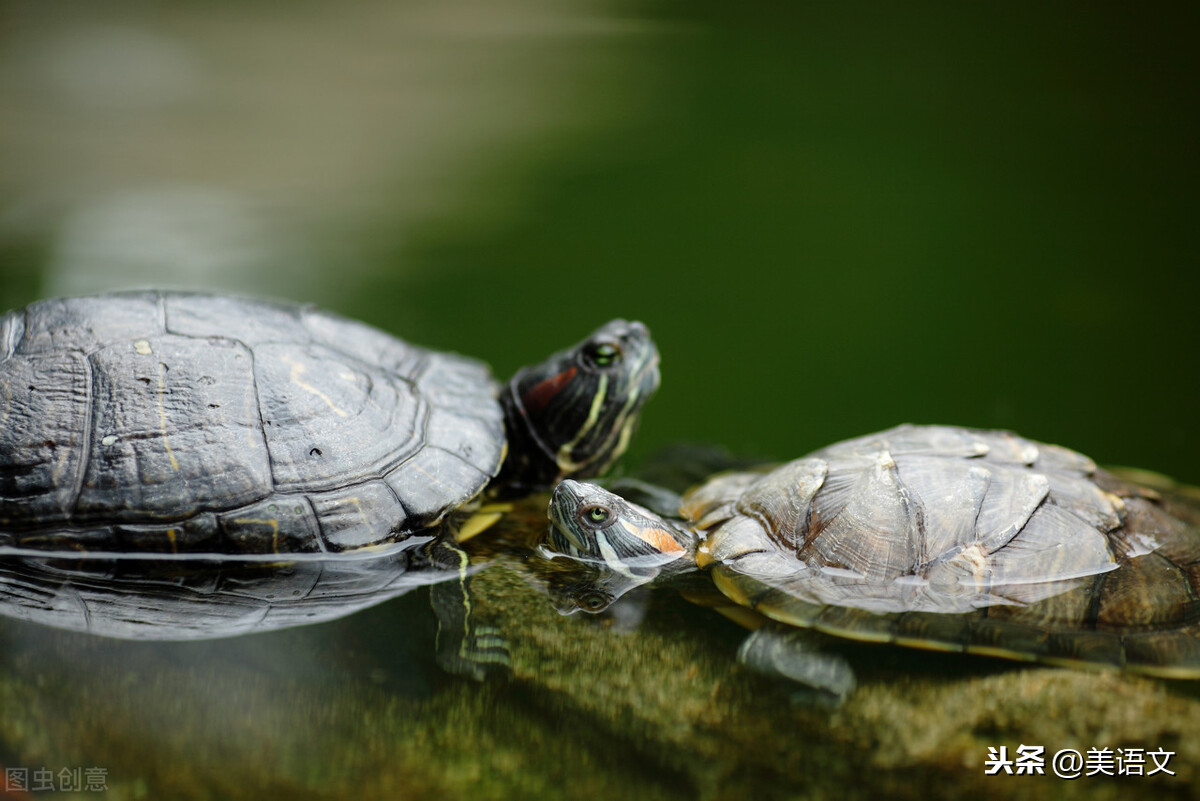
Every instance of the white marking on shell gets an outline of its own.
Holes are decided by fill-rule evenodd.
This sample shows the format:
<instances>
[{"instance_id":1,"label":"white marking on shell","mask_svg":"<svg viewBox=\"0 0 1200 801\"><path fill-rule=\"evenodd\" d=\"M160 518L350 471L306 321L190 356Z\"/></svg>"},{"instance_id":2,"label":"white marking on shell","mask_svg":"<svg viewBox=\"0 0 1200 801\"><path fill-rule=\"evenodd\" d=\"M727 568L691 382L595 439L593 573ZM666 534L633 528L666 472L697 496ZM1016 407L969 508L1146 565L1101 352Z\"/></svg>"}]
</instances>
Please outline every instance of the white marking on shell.
<instances>
[{"instance_id":1,"label":"white marking on shell","mask_svg":"<svg viewBox=\"0 0 1200 801\"><path fill-rule=\"evenodd\" d=\"M179 470L179 465L169 441L167 434L167 429L166 412L164 403L165 385L165 377L167 368L165 364L160 363L160 368L158 380L158 385L157 398L162 440L172 468L177 471Z\"/></svg>"},{"instance_id":2,"label":"white marking on shell","mask_svg":"<svg viewBox=\"0 0 1200 801\"><path fill-rule=\"evenodd\" d=\"M331 410L340 417L348 417L347 412L336 406L331 398L319 389L301 380L299 376L308 370L306 365L287 356L281 356L282 360L290 367L289 380L293 383L324 401Z\"/></svg>"}]
</instances>

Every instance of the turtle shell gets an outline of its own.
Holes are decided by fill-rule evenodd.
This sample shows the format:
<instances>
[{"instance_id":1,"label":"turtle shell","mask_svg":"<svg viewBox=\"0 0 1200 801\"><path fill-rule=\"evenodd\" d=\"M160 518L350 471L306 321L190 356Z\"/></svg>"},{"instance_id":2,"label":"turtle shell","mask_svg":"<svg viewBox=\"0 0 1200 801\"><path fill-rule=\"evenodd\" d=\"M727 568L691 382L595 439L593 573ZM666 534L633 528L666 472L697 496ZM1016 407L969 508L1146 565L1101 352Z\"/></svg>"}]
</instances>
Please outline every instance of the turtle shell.
<instances>
[{"instance_id":1,"label":"turtle shell","mask_svg":"<svg viewBox=\"0 0 1200 801\"><path fill-rule=\"evenodd\" d=\"M0 549L31 554L61 552L195 555L353 554L404 541L477 495L498 471L505 451L504 426L495 383L482 363L414 346L373 328L309 307L203 294L142 292L42 301L0 317Z\"/></svg>"},{"instance_id":2,"label":"turtle shell","mask_svg":"<svg viewBox=\"0 0 1200 801\"><path fill-rule=\"evenodd\" d=\"M766 473L735 473L716 478L685 496L681 513L704 537L697 562L711 566L715 584L731 599L781 622L857 639L1060 664L1101 664L1164 676L1200 678L1200 498L1185 489L1150 486L1103 471L1081 454L1004 433L937 426L906 426L840 443Z\"/></svg>"}]
</instances>

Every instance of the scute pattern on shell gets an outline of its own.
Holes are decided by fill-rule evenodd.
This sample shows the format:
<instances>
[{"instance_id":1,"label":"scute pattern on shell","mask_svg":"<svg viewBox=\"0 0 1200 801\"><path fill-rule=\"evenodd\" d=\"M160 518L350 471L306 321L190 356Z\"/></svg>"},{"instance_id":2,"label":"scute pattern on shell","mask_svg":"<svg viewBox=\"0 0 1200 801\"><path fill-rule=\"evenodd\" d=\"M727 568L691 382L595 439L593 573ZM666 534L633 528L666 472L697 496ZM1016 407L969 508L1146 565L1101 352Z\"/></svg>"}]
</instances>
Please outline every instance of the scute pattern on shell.
<instances>
[{"instance_id":1,"label":"scute pattern on shell","mask_svg":"<svg viewBox=\"0 0 1200 801\"><path fill-rule=\"evenodd\" d=\"M192 293L138 292L44 301L0 317L0 545L32 550L155 553L263 554L309 552L340 553L401 541L476 495L498 471L504 448L503 417L487 367L471 359L416 347L370 327L309 307Z\"/></svg>"},{"instance_id":2,"label":"scute pattern on shell","mask_svg":"<svg viewBox=\"0 0 1200 801\"><path fill-rule=\"evenodd\" d=\"M766 473L727 474L687 495L681 512L703 534L702 561L713 564L714 580L729 597L784 622L856 638L1055 662L1101 662L1163 675L1200 676L1200 500L1185 493L1157 491L1104 472L1078 453L1003 433L938 426L905 426L840 443Z\"/></svg>"}]
</instances>

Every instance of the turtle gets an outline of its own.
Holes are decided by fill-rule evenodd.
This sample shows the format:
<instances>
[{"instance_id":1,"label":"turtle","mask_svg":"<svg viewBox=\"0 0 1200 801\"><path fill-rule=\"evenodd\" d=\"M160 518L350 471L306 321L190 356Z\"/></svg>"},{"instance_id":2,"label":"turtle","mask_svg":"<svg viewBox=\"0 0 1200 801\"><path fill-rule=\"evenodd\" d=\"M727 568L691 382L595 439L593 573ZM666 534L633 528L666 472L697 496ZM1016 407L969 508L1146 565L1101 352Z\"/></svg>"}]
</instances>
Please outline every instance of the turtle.
<instances>
[{"instance_id":1,"label":"turtle","mask_svg":"<svg viewBox=\"0 0 1200 801\"><path fill-rule=\"evenodd\" d=\"M783 465L717 474L679 498L662 491L639 493L658 513L593 484L564 479L553 492L548 511L551 524L540 546L544 555L572 566L550 584L559 612L600 612L631 588L652 582L680 584L691 598L717 606L755 629L738 653L749 666L793 678L815 702L838 704L854 690L854 676L845 661L817 649L809 628L842 638L1069 666L1115 668L1167 678L1200 679L1200 492L1146 471L1107 471L1077 452L1004 432L932 425L906 425L830 446Z\"/></svg>"},{"instance_id":2,"label":"turtle","mask_svg":"<svg viewBox=\"0 0 1200 801\"><path fill-rule=\"evenodd\" d=\"M478 360L418 346L315 306L194 292L136 291L38 301L0 319L0 612L40 623L120 638L161 640L211 638L332 619L426 582L450 588L434 599L440 623L453 631L439 647L439 661L454 671L473 673L488 659L502 661L502 644L488 631L473 632L465 617L466 557L456 544L499 515L480 503L548 488L562 477L590 477L607 470L626 448L643 405L659 385L658 352L644 324L617 319L605 324L577 345L519 371L501 387Z\"/></svg>"}]
</instances>

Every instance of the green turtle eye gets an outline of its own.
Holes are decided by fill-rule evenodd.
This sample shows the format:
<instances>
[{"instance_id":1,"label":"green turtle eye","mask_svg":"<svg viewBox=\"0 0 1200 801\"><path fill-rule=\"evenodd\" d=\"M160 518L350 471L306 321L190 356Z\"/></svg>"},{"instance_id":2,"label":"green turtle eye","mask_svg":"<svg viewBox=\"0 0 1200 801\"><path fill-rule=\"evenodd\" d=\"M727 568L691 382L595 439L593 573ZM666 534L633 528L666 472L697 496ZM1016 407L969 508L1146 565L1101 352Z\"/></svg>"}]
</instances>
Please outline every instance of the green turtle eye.
<instances>
[{"instance_id":1,"label":"green turtle eye","mask_svg":"<svg viewBox=\"0 0 1200 801\"><path fill-rule=\"evenodd\" d=\"M588 362L594 366L599 367L606 367L615 363L621 357L621 349L615 343L609 342L591 343L585 350L584 355Z\"/></svg>"},{"instance_id":2,"label":"green turtle eye","mask_svg":"<svg viewBox=\"0 0 1200 801\"><path fill-rule=\"evenodd\" d=\"M596 593L592 593L581 599L580 604L585 611L593 613L604 610L609 604L609 599L603 595Z\"/></svg>"},{"instance_id":3,"label":"green turtle eye","mask_svg":"<svg viewBox=\"0 0 1200 801\"><path fill-rule=\"evenodd\" d=\"M610 519L612 513L608 508L598 505L592 505L581 510L581 519L589 526L595 528L600 528L605 526Z\"/></svg>"}]
</instances>

